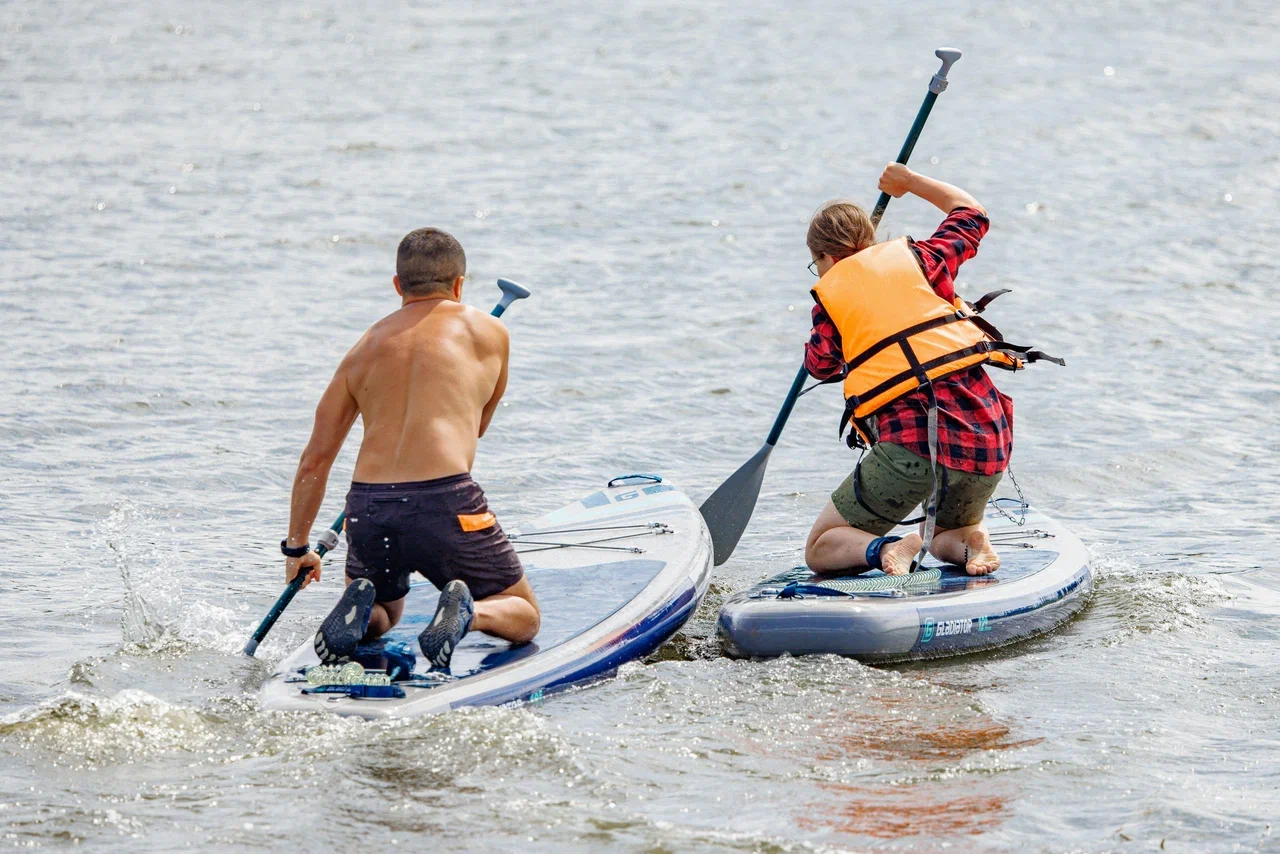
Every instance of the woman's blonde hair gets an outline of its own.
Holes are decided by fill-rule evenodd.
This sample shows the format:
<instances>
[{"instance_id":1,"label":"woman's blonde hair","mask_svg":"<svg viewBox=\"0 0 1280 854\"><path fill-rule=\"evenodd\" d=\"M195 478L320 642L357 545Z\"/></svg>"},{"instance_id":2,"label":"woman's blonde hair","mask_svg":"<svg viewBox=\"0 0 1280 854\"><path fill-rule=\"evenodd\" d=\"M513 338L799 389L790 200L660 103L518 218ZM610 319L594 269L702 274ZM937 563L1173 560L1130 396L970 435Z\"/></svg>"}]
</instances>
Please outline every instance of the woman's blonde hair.
<instances>
[{"instance_id":1,"label":"woman's blonde hair","mask_svg":"<svg viewBox=\"0 0 1280 854\"><path fill-rule=\"evenodd\" d=\"M813 256L829 255L838 260L854 254L875 244L875 230L866 211L856 204L846 200L834 200L826 203L817 210L812 217L807 232L806 243Z\"/></svg>"}]
</instances>

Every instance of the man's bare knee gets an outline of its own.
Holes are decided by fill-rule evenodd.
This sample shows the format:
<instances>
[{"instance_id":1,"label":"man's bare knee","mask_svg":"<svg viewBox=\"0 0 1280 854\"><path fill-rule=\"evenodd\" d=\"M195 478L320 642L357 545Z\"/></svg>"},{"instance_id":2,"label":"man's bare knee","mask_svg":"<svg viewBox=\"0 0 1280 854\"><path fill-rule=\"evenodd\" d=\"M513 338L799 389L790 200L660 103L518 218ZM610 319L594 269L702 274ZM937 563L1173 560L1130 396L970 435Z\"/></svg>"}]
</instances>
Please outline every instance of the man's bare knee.
<instances>
[{"instance_id":1,"label":"man's bare knee","mask_svg":"<svg viewBox=\"0 0 1280 854\"><path fill-rule=\"evenodd\" d=\"M478 630L496 635L514 643L527 643L537 635L541 625L540 609L531 586L526 577L501 592L477 601L474 627Z\"/></svg>"},{"instance_id":2,"label":"man's bare knee","mask_svg":"<svg viewBox=\"0 0 1280 854\"><path fill-rule=\"evenodd\" d=\"M533 640L541 629L541 619L540 610L530 602L531 616L524 632L520 632L513 641L519 643L526 643Z\"/></svg>"}]
</instances>

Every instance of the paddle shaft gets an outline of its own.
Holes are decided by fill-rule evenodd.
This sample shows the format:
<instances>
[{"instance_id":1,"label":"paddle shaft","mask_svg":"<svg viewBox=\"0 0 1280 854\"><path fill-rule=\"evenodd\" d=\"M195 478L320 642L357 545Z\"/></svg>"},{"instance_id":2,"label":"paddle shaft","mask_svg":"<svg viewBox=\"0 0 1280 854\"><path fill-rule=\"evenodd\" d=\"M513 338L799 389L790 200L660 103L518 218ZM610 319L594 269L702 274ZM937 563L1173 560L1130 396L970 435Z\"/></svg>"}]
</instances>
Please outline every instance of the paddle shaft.
<instances>
[{"instance_id":1,"label":"paddle shaft","mask_svg":"<svg viewBox=\"0 0 1280 854\"><path fill-rule=\"evenodd\" d=\"M931 79L929 91L925 97L896 160L897 163L905 165L912 154L917 141L927 121L938 96L946 87L946 74L960 55L959 51L942 48L935 53L943 62L942 69ZM807 370L802 363L766 441L768 445L775 446L801 392L807 377ZM871 215L873 229L877 228L892 197L882 191Z\"/></svg>"},{"instance_id":2,"label":"paddle shaft","mask_svg":"<svg viewBox=\"0 0 1280 854\"><path fill-rule=\"evenodd\" d=\"M793 382L781 409L777 416L766 441L768 446L776 446L781 434L808 377L807 368L802 364Z\"/></svg>"},{"instance_id":3,"label":"paddle shaft","mask_svg":"<svg viewBox=\"0 0 1280 854\"><path fill-rule=\"evenodd\" d=\"M937 98L939 94L931 91L926 96L896 160L897 163L905 165L909 159ZM888 193L882 192L879 197L871 215L873 229L877 228L892 197Z\"/></svg>"},{"instance_id":4,"label":"paddle shaft","mask_svg":"<svg viewBox=\"0 0 1280 854\"><path fill-rule=\"evenodd\" d=\"M307 573L299 571L289 583L260 623L243 650L246 655L253 656L258 646L299 591ZM336 545L338 535L341 531L345 520L345 515L340 515L327 531L333 532L333 541ZM322 557L329 551L329 547L322 541L315 549L316 553Z\"/></svg>"},{"instance_id":5,"label":"paddle shaft","mask_svg":"<svg viewBox=\"0 0 1280 854\"><path fill-rule=\"evenodd\" d=\"M306 573L299 571L287 585L248 641L243 651L245 655L253 656L260 643L266 636L302 587ZM506 279L499 279L499 286L505 294L490 312L493 317L501 317L510 304L529 295L529 291L521 286ZM339 535L343 529L345 521L345 511L338 515L314 551L323 558L337 543ZM327 538L332 545L322 541Z\"/></svg>"}]
</instances>

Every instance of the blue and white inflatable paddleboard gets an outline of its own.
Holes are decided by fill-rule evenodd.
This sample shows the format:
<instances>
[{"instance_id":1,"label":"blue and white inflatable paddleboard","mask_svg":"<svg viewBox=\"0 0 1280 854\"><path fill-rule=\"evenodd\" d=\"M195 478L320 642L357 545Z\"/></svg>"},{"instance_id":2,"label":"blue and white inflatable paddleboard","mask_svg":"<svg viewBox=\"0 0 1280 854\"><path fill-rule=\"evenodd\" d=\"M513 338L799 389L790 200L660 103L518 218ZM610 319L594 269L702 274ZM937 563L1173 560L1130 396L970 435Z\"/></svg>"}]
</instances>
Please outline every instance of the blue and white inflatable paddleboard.
<instances>
[{"instance_id":1,"label":"blue and white inflatable paddleboard","mask_svg":"<svg viewBox=\"0 0 1280 854\"><path fill-rule=\"evenodd\" d=\"M888 576L879 571L844 577L816 576L804 566L770 578L729 599L720 610L717 631L728 654L744 658L829 653L882 662L943 657L994 648L1051 631L1080 611L1093 591L1093 580L1085 547L1071 532L1049 517L1014 500L999 499L988 507L987 522L1002 563L996 574L970 578L961 568L928 561L920 571L904 576Z\"/></svg>"},{"instance_id":2,"label":"blue and white inflatable paddleboard","mask_svg":"<svg viewBox=\"0 0 1280 854\"><path fill-rule=\"evenodd\" d=\"M655 475L634 475L615 479L605 488L510 533L542 609L541 631L532 643L516 646L481 633L471 632L455 650L449 676L429 672L415 638L433 616L439 592L424 580L411 586L401 623L379 642L361 647L352 665L321 668L310 639L278 665L262 689L262 706L272 710L320 710L363 718L406 717L433 714L464 706L495 705L540 698L556 690L612 674L620 665L652 653L690 618L708 588L712 567L712 541L698 509L685 494Z\"/></svg>"}]
</instances>

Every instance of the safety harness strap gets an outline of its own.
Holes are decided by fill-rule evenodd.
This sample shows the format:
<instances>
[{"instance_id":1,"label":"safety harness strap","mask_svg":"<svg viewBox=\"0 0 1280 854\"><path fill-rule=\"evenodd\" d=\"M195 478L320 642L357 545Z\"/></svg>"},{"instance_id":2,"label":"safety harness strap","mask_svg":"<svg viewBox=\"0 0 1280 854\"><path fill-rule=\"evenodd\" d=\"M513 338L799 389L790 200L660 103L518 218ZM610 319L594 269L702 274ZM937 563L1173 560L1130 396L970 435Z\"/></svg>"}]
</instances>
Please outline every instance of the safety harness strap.
<instances>
[{"instance_id":1,"label":"safety harness strap","mask_svg":"<svg viewBox=\"0 0 1280 854\"><path fill-rule=\"evenodd\" d=\"M927 422L927 433L931 472L933 482L930 496L925 508L923 538L921 550L912 561L909 571L914 572L919 568L930 547L934 532L943 478L939 476L938 455L938 409L936 397L926 367L921 364L909 344L904 341L901 345L905 356L928 401Z\"/></svg>"},{"instance_id":2,"label":"safety harness strap","mask_svg":"<svg viewBox=\"0 0 1280 854\"><path fill-rule=\"evenodd\" d=\"M918 378L924 377L920 385L930 381L927 372L952 362L961 360L978 353L990 352L993 346L990 342L982 341L977 344L934 359L922 364L909 365L908 369L893 376L859 396L847 397L845 417L841 421L840 435L843 435L844 429L861 400L871 400L914 376Z\"/></svg>"},{"instance_id":3,"label":"safety harness strap","mask_svg":"<svg viewBox=\"0 0 1280 854\"><path fill-rule=\"evenodd\" d=\"M928 402L927 426L930 461L934 482L932 491L925 513L923 537L921 549L912 562L909 571L914 572L920 568L930 549L936 526L936 518L945 476L939 477L938 452L938 408L931 382L922 386L926 391Z\"/></svg>"},{"instance_id":4,"label":"safety harness strap","mask_svg":"<svg viewBox=\"0 0 1280 854\"><path fill-rule=\"evenodd\" d=\"M969 317L969 320L979 327L979 328L996 342L1004 342L1003 336L996 327L984 318L976 315Z\"/></svg>"}]
</instances>

